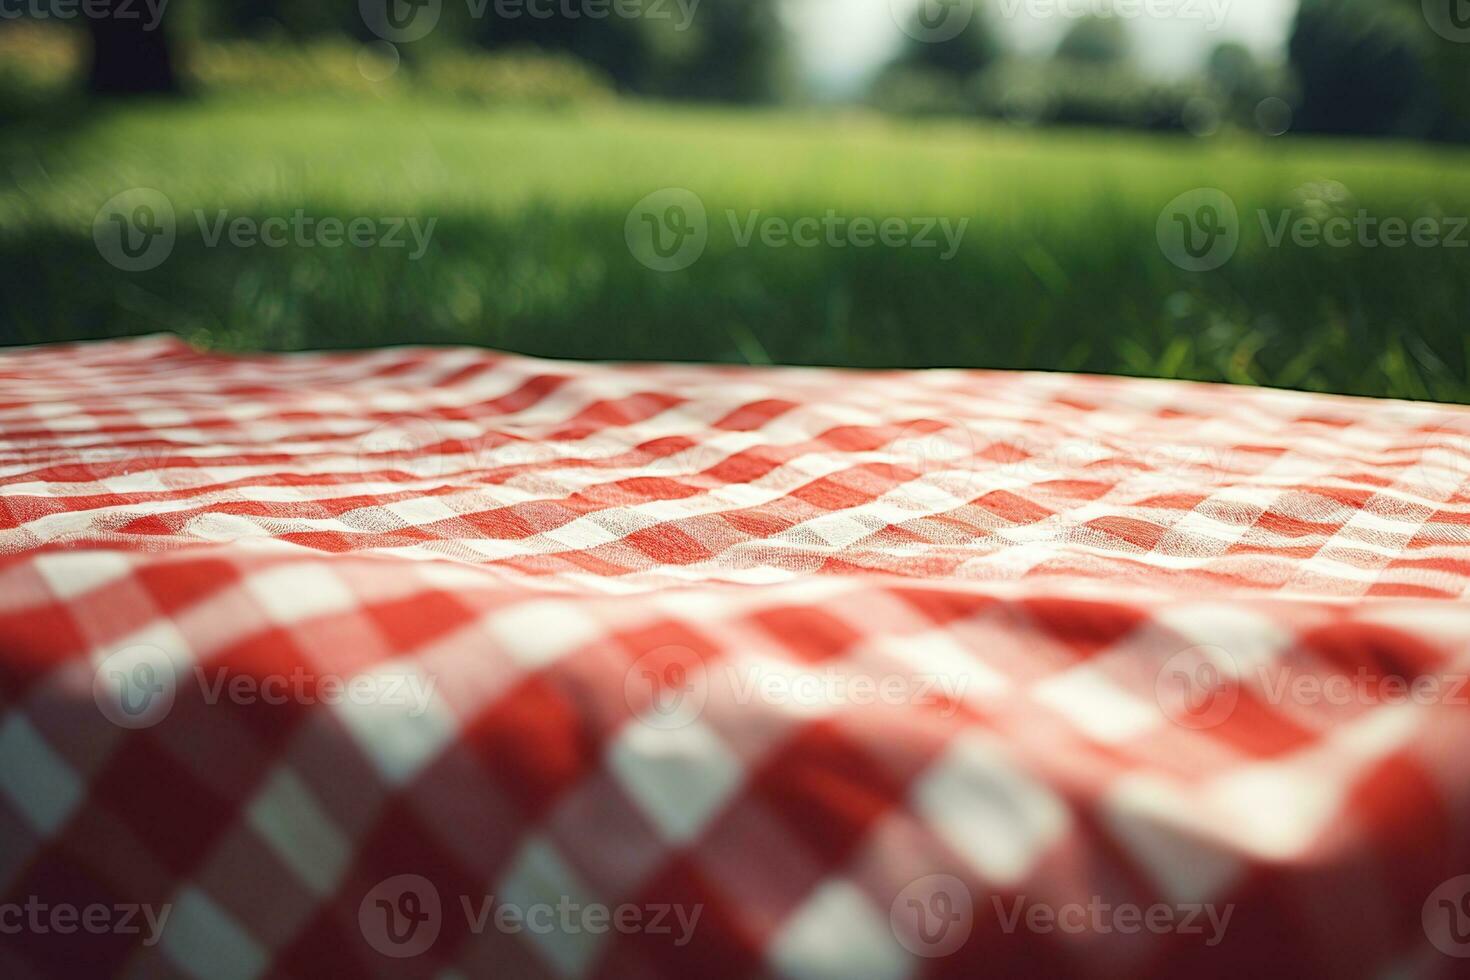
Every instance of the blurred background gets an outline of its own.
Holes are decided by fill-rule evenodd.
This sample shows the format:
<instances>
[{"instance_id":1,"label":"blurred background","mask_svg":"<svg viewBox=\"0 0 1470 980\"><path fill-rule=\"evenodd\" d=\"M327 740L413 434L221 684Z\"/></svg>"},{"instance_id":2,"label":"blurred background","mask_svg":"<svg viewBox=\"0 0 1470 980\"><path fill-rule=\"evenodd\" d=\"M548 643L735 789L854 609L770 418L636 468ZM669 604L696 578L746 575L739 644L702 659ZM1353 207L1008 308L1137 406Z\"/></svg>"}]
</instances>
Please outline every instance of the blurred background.
<instances>
[{"instance_id":1,"label":"blurred background","mask_svg":"<svg viewBox=\"0 0 1470 980\"><path fill-rule=\"evenodd\" d=\"M172 331L203 348L292 350L411 343L472 343L545 356L899 367L962 366L1103 372L1470 403L1470 0L0 0L0 344L22 344Z\"/></svg>"}]
</instances>

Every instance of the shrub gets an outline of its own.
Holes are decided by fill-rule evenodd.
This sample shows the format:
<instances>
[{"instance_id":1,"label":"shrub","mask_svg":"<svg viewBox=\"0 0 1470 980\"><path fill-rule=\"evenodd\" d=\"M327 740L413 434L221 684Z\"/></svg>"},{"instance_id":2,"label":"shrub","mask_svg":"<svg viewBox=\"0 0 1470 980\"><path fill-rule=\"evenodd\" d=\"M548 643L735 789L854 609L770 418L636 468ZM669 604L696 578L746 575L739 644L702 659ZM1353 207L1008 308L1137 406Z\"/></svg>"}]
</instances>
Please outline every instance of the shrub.
<instances>
[{"instance_id":1,"label":"shrub","mask_svg":"<svg viewBox=\"0 0 1470 980\"><path fill-rule=\"evenodd\" d=\"M608 78L582 61L565 54L542 53L533 49L520 49L498 54L484 54L472 52L446 52L426 62L417 74L417 84L427 91L489 104L528 104L548 106L562 106L603 101L612 97L612 85Z\"/></svg>"},{"instance_id":2,"label":"shrub","mask_svg":"<svg viewBox=\"0 0 1470 980\"><path fill-rule=\"evenodd\" d=\"M80 74L82 67L82 40L79 34L57 26L37 23L18 22L0 26L0 87L10 93L27 96L49 94L65 89Z\"/></svg>"},{"instance_id":3,"label":"shrub","mask_svg":"<svg viewBox=\"0 0 1470 980\"><path fill-rule=\"evenodd\" d=\"M325 94L357 97L415 91L491 104L557 106L604 101L612 96L612 84L600 73L571 55L542 53L534 49L487 53L447 50L417 65L399 64L396 52L386 45L363 45L345 38L328 38L305 43L238 40L198 40L182 46L184 79L189 90L206 93ZM85 60L85 36L80 32L55 24L21 23L0 26L0 88L9 100L28 101L57 96L79 86Z\"/></svg>"}]
</instances>

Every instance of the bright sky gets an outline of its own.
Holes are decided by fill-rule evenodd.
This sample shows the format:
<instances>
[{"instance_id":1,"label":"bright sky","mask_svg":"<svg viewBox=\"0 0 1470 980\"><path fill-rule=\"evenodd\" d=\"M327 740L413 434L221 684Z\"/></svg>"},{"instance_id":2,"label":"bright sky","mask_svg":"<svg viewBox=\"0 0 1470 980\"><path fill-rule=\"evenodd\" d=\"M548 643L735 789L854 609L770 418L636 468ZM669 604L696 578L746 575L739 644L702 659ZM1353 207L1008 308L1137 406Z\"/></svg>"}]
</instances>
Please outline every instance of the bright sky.
<instances>
[{"instance_id":1,"label":"bright sky","mask_svg":"<svg viewBox=\"0 0 1470 980\"><path fill-rule=\"evenodd\" d=\"M1195 69L1214 45L1225 39L1238 39L1269 55L1282 53L1298 0L972 0L978 10L986 10L1003 36L1018 50L1047 52L1072 20L1068 13L1097 10L1172 10L1171 16L1137 16L1129 18L1139 59L1149 70L1164 75L1179 75ZM888 58L903 37L897 24L921 2L938 3L942 0L786 0L786 17L801 39L802 54L809 76L823 88L842 90L854 84L864 73Z\"/></svg>"}]
</instances>

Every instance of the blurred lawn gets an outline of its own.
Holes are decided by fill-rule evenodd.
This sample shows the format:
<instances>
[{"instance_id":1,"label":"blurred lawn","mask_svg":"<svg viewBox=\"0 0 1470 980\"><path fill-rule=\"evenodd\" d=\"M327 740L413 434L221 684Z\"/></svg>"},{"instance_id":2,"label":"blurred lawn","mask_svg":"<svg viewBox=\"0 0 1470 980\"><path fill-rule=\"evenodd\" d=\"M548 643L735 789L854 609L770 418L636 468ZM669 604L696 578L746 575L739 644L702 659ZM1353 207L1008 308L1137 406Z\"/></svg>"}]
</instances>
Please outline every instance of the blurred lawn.
<instances>
[{"instance_id":1,"label":"blurred lawn","mask_svg":"<svg viewBox=\"0 0 1470 980\"><path fill-rule=\"evenodd\" d=\"M1373 216L1470 215L1470 153L1399 145L1158 137L778 113L617 105L604 110L537 114L434 102L303 100L246 103L222 100L140 106L54 123L13 124L0 132L0 343L30 343L172 330L203 346L277 349L466 342L549 356L891 366L970 366L1059 369L1175 377L1470 402L1470 248L1268 248L1255 211L1303 210L1303 184L1338 180ZM406 249L207 247L192 214L196 208L262 220L272 216L438 218L429 252L415 263ZM769 216L972 219L958 256L944 263L938 249L737 247L725 210ZM177 247L161 268L129 275L106 264L92 242L92 223L103 201L134 185L164 190L179 215ZM1185 273L1165 259L1154 232L1162 208L1178 194L1203 185L1225 189L1241 208L1241 251L1217 272ZM684 272L654 273L633 259L623 237L628 210L648 193L672 185L697 192L711 215L707 253Z\"/></svg>"}]
</instances>

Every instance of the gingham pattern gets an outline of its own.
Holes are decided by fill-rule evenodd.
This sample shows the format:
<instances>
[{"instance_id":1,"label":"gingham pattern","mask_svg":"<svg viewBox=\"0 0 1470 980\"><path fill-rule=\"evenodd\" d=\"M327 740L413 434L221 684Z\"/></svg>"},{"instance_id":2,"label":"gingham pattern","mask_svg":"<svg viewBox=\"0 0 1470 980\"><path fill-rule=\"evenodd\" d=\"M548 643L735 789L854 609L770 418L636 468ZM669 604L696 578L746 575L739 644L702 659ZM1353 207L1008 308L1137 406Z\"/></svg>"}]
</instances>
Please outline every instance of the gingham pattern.
<instances>
[{"instance_id":1,"label":"gingham pattern","mask_svg":"<svg viewBox=\"0 0 1470 980\"><path fill-rule=\"evenodd\" d=\"M1470 871L1470 693L1456 684L1470 667L1470 415L1450 408L1147 381L952 371L919 373L571 364L459 349L226 359L153 338L0 354L0 975L561 977L1466 976L1470 903L1443 884ZM460 906L492 897L504 906L569 903L699 910L692 931L475 928ZM1097 902L1232 911L1223 938L1176 931L1006 928L1008 911ZM162 937L6 929L5 908L32 902L168 907ZM437 937L415 956L384 955L380 933L406 879L440 897ZM1270 678L1369 675L1374 696L1330 705L1271 695ZM326 678L433 682L422 712L381 699L327 704ZM308 693L271 704L209 698L199 675L254 680L300 676ZM130 680L168 682L173 706L147 728L114 724ZM1384 677L1441 683L1437 699L1381 697ZM804 699L777 696L768 685L817 679L847 684ZM896 680L901 696L862 699L854 682Z\"/></svg>"}]
</instances>

